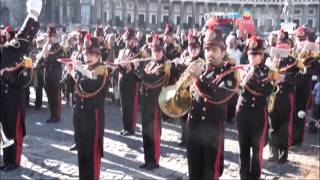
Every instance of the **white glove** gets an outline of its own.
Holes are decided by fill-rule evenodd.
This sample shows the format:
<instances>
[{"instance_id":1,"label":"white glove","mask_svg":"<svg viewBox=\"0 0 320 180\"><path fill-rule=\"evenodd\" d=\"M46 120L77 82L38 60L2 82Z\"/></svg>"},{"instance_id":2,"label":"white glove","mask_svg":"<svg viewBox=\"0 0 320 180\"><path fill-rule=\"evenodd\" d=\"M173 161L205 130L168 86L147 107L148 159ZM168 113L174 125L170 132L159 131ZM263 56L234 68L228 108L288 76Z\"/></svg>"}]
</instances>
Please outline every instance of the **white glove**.
<instances>
[{"instance_id":1,"label":"white glove","mask_svg":"<svg viewBox=\"0 0 320 180\"><path fill-rule=\"evenodd\" d=\"M37 20L37 19L41 12L42 8L42 0L27 0L26 4L27 10L28 15L32 17Z\"/></svg>"}]
</instances>

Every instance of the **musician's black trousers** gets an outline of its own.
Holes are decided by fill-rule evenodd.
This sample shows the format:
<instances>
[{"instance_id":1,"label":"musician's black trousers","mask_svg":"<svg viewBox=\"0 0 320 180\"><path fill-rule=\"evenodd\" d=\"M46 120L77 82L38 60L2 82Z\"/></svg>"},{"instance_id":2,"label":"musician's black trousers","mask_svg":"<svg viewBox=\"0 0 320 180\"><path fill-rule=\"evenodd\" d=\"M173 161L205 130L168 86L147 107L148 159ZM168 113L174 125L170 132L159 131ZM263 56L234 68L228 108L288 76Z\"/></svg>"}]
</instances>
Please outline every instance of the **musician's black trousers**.
<instances>
[{"instance_id":1,"label":"musician's black trousers","mask_svg":"<svg viewBox=\"0 0 320 180\"><path fill-rule=\"evenodd\" d=\"M141 98L141 107L142 133L143 139L144 155L145 163L148 163L159 164L160 152L160 146L161 124L161 111L158 105L157 97L143 96Z\"/></svg>"},{"instance_id":2,"label":"musician's black trousers","mask_svg":"<svg viewBox=\"0 0 320 180\"><path fill-rule=\"evenodd\" d=\"M26 100L25 89L17 90L18 91L13 90L9 91L8 94L1 93L1 121L3 128L4 133L7 138L14 140L14 144L4 149L3 150L3 160L4 164L11 164L20 165L22 153L23 143L23 138L25 135L26 130L25 127L25 120L26 104L25 106Z\"/></svg>"},{"instance_id":3,"label":"musician's black trousers","mask_svg":"<svg viewBox=\"0 0 320 180\"><path fill-rule=\"evenodd\" d=\"M267 134L268 115L267 111L265 107L257 107L253 109L249 109L249 107L244 107L240 106L236 114L236 123L238 131L238 135L240 151L240 175L241 179L259 179L263 163L263 152L265 137ZM252 149L252 157L250 155Z\"/></svg>"},{"instance_id":4,"label":"musician's black trousers","mask_svg":"<svg viewBox=\"0 0 320 180\"><path fill-rule=\"evenodd\" d=\"M189 179L195 179L193 180L204 179L219 179L219 178L223 172L223 163L224 159L223 155L224 147L224 124L223 120L220 120L219 124L215 127L200 119L196 119L193 123L189 120L187 121L186 130L186 144L188 161Z\"/></svg>"},{"instance_id":5,"label":"musician's black trousers","mask_svg":"<svg viewBox=\"0 0 320 180\"><path fill-rule=\"evenodd\" d=\"M38 79L36 89L36 95L35 106L38 108L42 107L42 99L43 95L44 81L44 74L43 69L41 70L35 69L39 72L37 72Z\"/></svg>"},{"instance_id":6,"label":"musician's black trousers","mask_svg":"<svg viewBox=\"0 0 320 180\"><path fill-rule=\"evenodd\" d=\"M103 142L104 116L104 112L103 107L95 107L97 108L79 110L75 110L74 115L74 120L78 122L78 126L76 128L78 131L78 152L79 174L79 178L85 180L90 179L94 179L98 180L100 175L101 158L103 155Z\"/></svg>"},{"instance_id":7,"label":"musician's black trousers","mask_svg":"<svg viewBox=\"0 0 320 180\"><path fill-rule=\"evenodd\" d=\"M186 115L185 115L180 118L181 132L181 142L183 145L186 141L186 126L188 115L187 113Z\"/></svg>"},{"instance_id":8,"label":"musician's black trousers","mask_svg":"<svg viewBox=\"0 0 320 180\"><path fill-rule=\"evenodd\" d=\"M292 91L288 92L284 92L277 95L276 100L274 105L274 109L269 115L269 146L271 149L271 155L275 157L280 159L287 160L288 154L288 149L291 145L292 136L293 122L294 115L295 109L295 93Z\"/></svg>"},{"instance_id":9,"label":"musician's black trousers","mask_svg":"<svg viewBox=\"0 0 320 180\"><path fill-rule=\"evenodd\" d=\"M293 124L293 132L292 141L293 145L297 144L301 144L303 142L305 125L305 118L300 118L297 116L298 112L302 110L302 111L306 112L311 105L312 97L312 81L310 76L310 78L306 77L302 77L302 78L298 80L301 81L299 85L299 86L296 87L296 109Z\"/></svg>"},{"instance_id":10,"label":"musician's black trousers","mask_svg":"<svg viewBox=\"0 0 320 180\"><path fill-rule=\"evenodd\" d=\"M122 114L122 120L124 128L123 129L134 134L137 120L138 109L139 103L140 86L134 74L127 74L123 76L121 74L119 77L119 84L120 98Z\"/></svg>"},{"instance_id":11,"label":"musician's black trousers","mask_svg":"<svg viewBox=\"0 0 320 180\"><path fill-rule=\"evenodd\" d=\"M44 85L46 93L48 98L48 102L50 109L51 114L51 118L55 118L59 120L60 120L61 112L61 86L60 82L61 78L61 71L59 72L51 71L47 71L49 72L45 72L45 83Z\"/></svg>"}]
</instances>

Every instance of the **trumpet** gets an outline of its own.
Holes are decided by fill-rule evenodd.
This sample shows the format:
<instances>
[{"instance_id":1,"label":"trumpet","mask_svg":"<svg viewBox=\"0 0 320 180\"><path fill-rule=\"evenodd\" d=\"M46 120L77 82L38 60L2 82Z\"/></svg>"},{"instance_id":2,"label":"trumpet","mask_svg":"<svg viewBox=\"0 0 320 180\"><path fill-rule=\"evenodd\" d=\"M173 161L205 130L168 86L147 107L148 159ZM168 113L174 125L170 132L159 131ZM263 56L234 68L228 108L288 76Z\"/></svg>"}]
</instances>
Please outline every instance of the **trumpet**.
<instances>
[{"instance_id":1,"label":"trumpet","mask_svg":"<svg viewBox=\"0 0 320 180\"><path fill-rule=\"evenodd\" d=\"M3 130L2 124L0 121L0 133L1 145L1 149L3 149L10 146L14 144L14 140L10 139L8 139L5 135L4 131Z\"/></svg>"}]
</instances>

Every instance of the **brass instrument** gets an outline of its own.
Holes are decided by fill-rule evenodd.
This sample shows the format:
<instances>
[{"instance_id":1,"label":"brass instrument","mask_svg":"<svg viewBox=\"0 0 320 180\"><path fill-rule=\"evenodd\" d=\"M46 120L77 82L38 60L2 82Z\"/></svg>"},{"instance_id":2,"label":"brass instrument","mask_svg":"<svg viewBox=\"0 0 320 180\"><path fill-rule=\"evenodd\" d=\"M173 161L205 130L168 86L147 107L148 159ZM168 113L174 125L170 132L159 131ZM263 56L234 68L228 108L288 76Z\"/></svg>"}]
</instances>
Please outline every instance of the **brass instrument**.
<instances>
[{"instance_id":1,"label":"brass instrument","mask_svg":"<svg viewBox=\"0 0 320 180\"><path fill-rule=\"evenodd\" d=\"M302 74L306 74L307 69L306 69L308 65L310 65L319 58L320 58L320 53L314 50L310 51L304 51L306 50L302 51L297 55L297 67L300 69Z\"/></svg>"},{"instance_id":2,"label":"brass instrument","mask_svg":"<svg viewBox=\"0 0 320 180\"><path fill-rule=\"evenodd\" d=\"M275 102L276 101L276 97L279 92L280 88L278 84L276 82L273 87L272 92L268 99L268 112L271 113L273 111ZM270 77L268 78L274 80L278 79L279 75L279 68L280 60L278 60L277 64L274 66L272 70L271 69L268 76Z\"/></svg>"},{"instance_id":3,"label":"brass instrument","mask_svg":"<svg viewBox=\"0 0 320 180\"><path fill-rule=\"evenodd\" d=\"M187 88L190 84L192 81L192 75L187 71L185 71L181 76L177 83L174 85L169 86L163 89L160 94L158 100L159 105L161 110L167 115L173 118L177 118L182 116L186 114L189 110L191 106L191 94L188 90ZM195 61L196 66L202 66L206 63L203 59Z\"/></svg>"},{"instance_id":4,"label":"brass instrument","mask_svg":"<svg viewBox=\"0 0 320 180\"><path fill-rule=\"evenodd\" d=\"M14 144L14 140L10 139L8 139L5 135L3 129L1 121L0 124L0 135L1 145L0 143L1 149L3 149L10 146Z\"/></svg>"}]
</instances>

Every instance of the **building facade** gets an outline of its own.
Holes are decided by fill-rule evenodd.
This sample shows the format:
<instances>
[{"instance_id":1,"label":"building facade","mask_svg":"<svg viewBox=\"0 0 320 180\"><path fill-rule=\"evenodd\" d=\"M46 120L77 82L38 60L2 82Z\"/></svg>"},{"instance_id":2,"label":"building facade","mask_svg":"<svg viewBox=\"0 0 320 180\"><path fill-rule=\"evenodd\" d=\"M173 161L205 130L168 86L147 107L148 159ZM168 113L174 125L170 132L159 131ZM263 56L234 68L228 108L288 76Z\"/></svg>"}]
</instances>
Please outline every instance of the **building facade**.
<instances>
[{"instance_id":1,"label":"building facade","mask_svg":"<svg viewBox=\"0 0 320 180\"><path fill-rule=\"evenodd\" d=\"M172 23L175 25L179 25L183 28L194 27L201 27L204 23L203 13L215 11L218 12L238 12L242 13L245 10L251 12L259 32L269 32L279 28L279 24L285 20L281 14L284 4L284 0L43 0L43 11L39 19L43 24L52 23L63 25L81 25L88 26L97 24L101 24L105 25L109 24L115 27L132 26L139 29L152 30L159 30L163 28L165 23ZM308 24L319 32L319 0L292 0L293 8L292 20L298 25L304 24ZM1 0L1 12L0 23L15 26L21 24L25 13L25 0Z\"/></svg>"}]
</instances>

